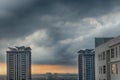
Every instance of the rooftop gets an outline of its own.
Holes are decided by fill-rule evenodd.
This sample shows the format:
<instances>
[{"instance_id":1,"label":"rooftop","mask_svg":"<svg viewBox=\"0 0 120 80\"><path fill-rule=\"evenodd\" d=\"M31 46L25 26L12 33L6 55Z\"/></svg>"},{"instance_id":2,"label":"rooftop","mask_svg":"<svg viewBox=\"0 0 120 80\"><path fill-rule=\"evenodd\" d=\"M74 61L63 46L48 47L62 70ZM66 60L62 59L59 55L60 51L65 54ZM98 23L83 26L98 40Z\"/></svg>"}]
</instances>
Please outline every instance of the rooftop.
<instances>
[{"instance_id":1,"label":"rooftop","mask_svg":"<svg viewBox=\"0 0 120 80\"><path fill-rule=\"evenodd\" d=\"M84 49L86 50L81 50L77 52L80 54L93 54L95 52L94 49Z\"/></svg>"},{"instance_id":2,"label":"rooftop","mask_svg":"<svg viewBox=\"0 0 120 80\"><path fill-rule=\"evenodd\" d=\"M14 47L8 47L9 51L17 51L21 50L19 51L27 50L31 50L31 48L30 47L20 46L21 47L16 46Z\"/></svg>"}]
</instances>

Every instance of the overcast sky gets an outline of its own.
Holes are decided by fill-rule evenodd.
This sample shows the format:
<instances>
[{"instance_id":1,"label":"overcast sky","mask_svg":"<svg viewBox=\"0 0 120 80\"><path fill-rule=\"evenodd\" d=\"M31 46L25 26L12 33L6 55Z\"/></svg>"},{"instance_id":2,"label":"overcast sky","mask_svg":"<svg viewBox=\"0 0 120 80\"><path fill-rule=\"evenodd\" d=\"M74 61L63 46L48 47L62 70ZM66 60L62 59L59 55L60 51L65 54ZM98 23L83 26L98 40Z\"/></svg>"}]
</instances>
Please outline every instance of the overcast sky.
<instances>
[{"instance_id":1,"label":"overcast sky","mask_svg":"<svg viewBox=\"0 0 120 80\"><path fill-rule=\"evenodd\" d=\"M32 49L32 63L35 64L41 64L60 65L76 65L77 55L77 51L81 49L90 48L94 48L94 38L97 37L114 37L119 36L120 30L120 0L0 0L0 62L5 62L5 58L6 52L8 46L14 47L15 46L30 46Z\"/></svg>"}]
</instances>

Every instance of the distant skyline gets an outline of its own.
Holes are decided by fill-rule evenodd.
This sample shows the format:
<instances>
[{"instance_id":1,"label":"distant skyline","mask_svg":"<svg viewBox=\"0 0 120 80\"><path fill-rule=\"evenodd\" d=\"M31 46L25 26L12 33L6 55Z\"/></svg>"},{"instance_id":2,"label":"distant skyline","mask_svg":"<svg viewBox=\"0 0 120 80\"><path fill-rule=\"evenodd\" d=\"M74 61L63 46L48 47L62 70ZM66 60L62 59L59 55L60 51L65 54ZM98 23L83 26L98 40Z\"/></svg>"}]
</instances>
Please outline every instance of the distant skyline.
<instances>
[{"instance_id":1,"label":"distant skyline","mask_svg":"<svg viewBox=\"0 0 120 80\"><path fill-rule=\"evenodd\" d=\"M64 68L62 67L58 69L59 68L54 68L54 70L58 70L58 71L66 69L66 66L72 67L72 69L67 69L72 72L73 69L75 73L77 69L77 53L80 49L93 48L94 48L94 38L97 37L115 37L120 35L120 0L18 0L0 0L0 64L4 64L5 66L5 58L7 47L22 46L30 46L32 49L32 66L37 65L39 66L44 65L51 66L64 66ZM39 67L39 70L43 69L43 67ZM0 68L2 68L1 65Z\"/></svg>"},{"instance_id":2,"label":"distant skyline","mask_svg":"<svg viewBox=\"0 0 120 80\"><path fill-rule=\"evenodd\" d=\"M47 72L56 73L73 73L77 74L78 72L77 67L75 66L69 66L55 65L39 65L35 64L37 65L32 65L32 74L46 74ZM0 62L0 75L6 75L6 64L1 64Z\"/></svg>"}]
</instances>

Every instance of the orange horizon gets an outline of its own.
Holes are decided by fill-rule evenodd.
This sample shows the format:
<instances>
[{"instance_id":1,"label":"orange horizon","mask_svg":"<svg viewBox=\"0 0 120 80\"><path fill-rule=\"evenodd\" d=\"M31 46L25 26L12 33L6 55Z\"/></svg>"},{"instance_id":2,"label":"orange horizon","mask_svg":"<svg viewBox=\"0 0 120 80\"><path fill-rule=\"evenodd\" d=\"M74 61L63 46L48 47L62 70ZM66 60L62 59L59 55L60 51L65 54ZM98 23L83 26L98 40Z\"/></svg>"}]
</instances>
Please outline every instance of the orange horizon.
<instances>
[{"instance_id":1,"label":"orange horizon","mask_svg":"<svg viewBox=\"0 0 120 80\"><path fill-rule=\"evenodd\" d=\"M77 67L75 66L61 65L42 65L32 64L32 66L31 71L32 69L31 73L34 74L44 74L49 72L52 73L76 73L74 74L78 73ZM6 64L4 63L0 63L0 75L6 75L6 69L7 71L6 67Z\"/></svg>"}]
</instances>

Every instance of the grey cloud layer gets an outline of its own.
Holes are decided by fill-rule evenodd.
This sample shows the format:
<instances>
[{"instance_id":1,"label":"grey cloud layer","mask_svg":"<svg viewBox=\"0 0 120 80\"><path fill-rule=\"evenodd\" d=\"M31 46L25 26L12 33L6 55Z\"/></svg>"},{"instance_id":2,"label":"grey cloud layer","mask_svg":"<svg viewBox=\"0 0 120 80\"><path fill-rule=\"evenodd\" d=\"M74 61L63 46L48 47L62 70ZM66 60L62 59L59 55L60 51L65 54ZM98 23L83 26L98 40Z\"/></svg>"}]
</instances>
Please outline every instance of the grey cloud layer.
<instances>
[{"instance_id":1,"label":"grey cloud layer","mask_svg":"<svg viewBox=\"0 0 120 80\"><path fill-rule=\"evenodd\" d=\"M115 34L120 31L118 25L119 27L119 22L117 23L113 23L114 21L116 22L117 21L116 17L117 18L114 14L119 13L120 8L120 1L118 0L115 1L111 0L25 0L27 1L21 0L22 1L13 0L10 2L7 0L0 0L1 4L0 16L0 40L4 41L0 41L0 45L1 44L5 43L6 47L1 45L0 50L5 50L7 46L12 45L10 46L17 44L26 45L27 44L32 46L33 48L33 59L33 63L38 64L53 64L74 65L76 64L75 60L77 60L77 56L76 52L80 49L89 48L94 48L93 39L96 36L116 36L120 34ZM115 29L116 33L111 32L110 30L114 28L115 25ZM22 41L26 40L27 36L28 37L27 41L23 44ZM38 32L42 30L44 31L42 32ZM29 39L32 39L30 43ZM4 61L2 57L1 61ZM1 55L2 56L3 56L3 51ZM118 16L119 18L119 14L117 14ZM44 36L40 35L40 34L44 34L42 35ZM34 35L32 34L37 33ZM3 2L4 5L2 5ZM45 30L45 34L42 33L44 33ZM107 33L109 32L110 34Z\"/></svg>"},{"instance_id":2,"label":"grey cloud layer","mask_svg":"<svg viewBox=\"0 0 120 80\"><path fill-rule=\"evenodd\" d=\"M51 20L52 18L52 16L58 17L59 18L60 17L59 21L61 20L65 22L68 21L75 21L83 17L96 16L101 15L105 13L109 12L113 10L115 6L119 6L119 1L107 0L108 1L102 0L26 0L26 2L23 0L19 1L13 0L10 2L6 0L5 0L4 4L6 3L6 5L0 7L2 7L2 8L0 12L4 12L4 14L1 14L0 21L1 31L0 29L1 36L0 34L1 39L3 37L2 34L4 34L4 39L5 37L7 38L11 36L15 37L20 36L27 35L31 33L31 32L36 30L37 29L45 27L49 28L48 27L48 25L51 27L51 24L55 22L46 23L45 20L43 23L43 20L37 20L36 18L42 19L40 18L46 15L51 16ZM3 0L1 0L1 5L2 3ZM47 25L44 24L49 24Z\"/></svg>"}]
</instances>

